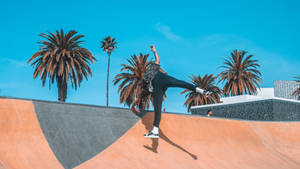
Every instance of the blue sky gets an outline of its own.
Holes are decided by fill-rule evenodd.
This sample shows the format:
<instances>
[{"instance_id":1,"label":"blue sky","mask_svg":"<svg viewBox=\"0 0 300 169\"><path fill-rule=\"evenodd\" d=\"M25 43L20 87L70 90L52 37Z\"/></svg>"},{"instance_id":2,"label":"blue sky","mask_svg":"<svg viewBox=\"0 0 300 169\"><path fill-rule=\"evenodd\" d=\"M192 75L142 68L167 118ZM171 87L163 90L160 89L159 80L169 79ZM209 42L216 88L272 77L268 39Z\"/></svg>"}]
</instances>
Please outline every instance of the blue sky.
<instances>
[{"instance_id":1,"label":"blue sky","mask_svg":"<svg viewBox=\"0 0 300 169\"><path fill-rule=\"evenodd\" d=\"M234 1L173 1L143 1L139 0L135 1L60 1L54 0L50 1L2 1L0 8L1 31L0 77L0 95L57 101L57 86L52 86L50 91L47 85L43 89L41 80L32 78L33 68L25 63L39 48L38 41L43 40L38 35L47 31L53 32L62 28L66 31L75 30L80 34L85 34L83 47L88 48L98 60L92 67L93 75L88 81L84 81L78 90L69 89L67 102L101 105L105 105L107 58L105 53L99 48L101 39L109 35L115 37L119 43L118 48L112 55L110 75L111 79L120 72L120 64L125 63L131 54L150 53L149 46L155 44L161 59L161 65L170 75L189 82L192 75L218 74L222 69L217 69L222 63L224 57L234 49L243 49L254 55L258 59L261 66L262 77L263 81L260 87L273 87L273 80L292 80L295 76L300 74L300 56L299 51L300 25L299 21L300 15L300 1L264 1L256 0ZM181 93L182 89L171 88L167 92L167 99L164 104L167 111L185 113L186 109L183 105L185 98ZM117 86L110 85L110 106L125 107L119 103L119 96L117 92Z\"/></svg>"}]
</instances>

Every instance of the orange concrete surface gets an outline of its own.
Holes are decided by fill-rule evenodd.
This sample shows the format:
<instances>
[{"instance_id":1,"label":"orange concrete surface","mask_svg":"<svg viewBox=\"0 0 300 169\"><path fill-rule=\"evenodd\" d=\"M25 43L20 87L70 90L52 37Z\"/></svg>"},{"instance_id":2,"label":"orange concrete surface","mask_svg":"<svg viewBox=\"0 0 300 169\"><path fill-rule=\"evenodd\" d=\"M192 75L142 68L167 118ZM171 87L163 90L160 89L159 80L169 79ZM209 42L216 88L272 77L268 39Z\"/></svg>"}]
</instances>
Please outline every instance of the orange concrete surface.
<instances>
[{"instance_id":1,"label":"orange concrete surface","mask_svg":"<svg viewBox=\"0 0 300 169\"><path fill-rule=\"evenodd\" d=\"M59 161L56 158L48 144L45 138L41 129L35 113L33 103L30 101L7 99L0 99L0 168L13 169L58 169L63 168Z\"/></svg>"},{"instance_id":2,"label":"orange concrete surface","mask_svg":"<svg viewBox=\"0 0 300 169\"><path fill-rule=\"evenodd\" d=\"M152 127L153 113L149 113L112 145L93 158L76 167L76 169L160 169L259 169L300 169L300 122L260 122L218 119L192 116L169 114L163 114L161 124L160 139L148 139L143 137L143 134L149 131Z\"/></svg>"}]
</instances>

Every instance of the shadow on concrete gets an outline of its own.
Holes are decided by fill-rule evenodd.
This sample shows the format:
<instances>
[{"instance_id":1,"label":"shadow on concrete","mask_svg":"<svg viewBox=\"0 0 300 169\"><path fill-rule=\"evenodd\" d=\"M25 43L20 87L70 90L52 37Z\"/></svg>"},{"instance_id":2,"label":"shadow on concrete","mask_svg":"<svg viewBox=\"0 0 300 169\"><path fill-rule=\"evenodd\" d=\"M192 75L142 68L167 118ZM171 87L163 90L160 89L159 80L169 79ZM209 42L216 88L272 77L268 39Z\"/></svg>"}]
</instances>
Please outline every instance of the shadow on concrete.
<instances>
[{"instance_id":1,"label":"shadow on concrete","mask_svg":"<svg viewBox=\"0 0 300 169\"><path fill-rule=\"evenodd\" d=\"M159 139L162 139L168 143L186 153L191 156L194 160L197 160L199 158L194 154L193 154L185 149L181 146L175 143L171 140L164 134L163 130L160 129L159 138L152 138L152 143L151 147L146 145L144 145L145 148L155 153L158 153L157 148L158 150L159 143ZM148 113L143 111L137 116L141 117L142 123L145 127L147 131L151 131L153 126L153 121L154 117L152 116L155 114L146 114Z\"/></svg>"}]
</instances>

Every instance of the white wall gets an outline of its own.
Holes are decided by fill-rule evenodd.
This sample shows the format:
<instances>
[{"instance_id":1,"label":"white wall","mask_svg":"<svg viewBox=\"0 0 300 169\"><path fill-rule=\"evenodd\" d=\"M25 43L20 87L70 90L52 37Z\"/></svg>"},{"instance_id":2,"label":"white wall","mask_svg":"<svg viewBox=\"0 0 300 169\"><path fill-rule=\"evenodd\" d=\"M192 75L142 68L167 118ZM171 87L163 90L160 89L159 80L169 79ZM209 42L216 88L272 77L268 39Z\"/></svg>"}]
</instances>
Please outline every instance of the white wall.
<instances>
[{"instance_id":1,"label":"white wall","mask_svg":"<svg viewBox=\"0 0 300 169\"><path fill-rule=\"evenodd\" d=\"M221 98L221 101L224 103L230 103L245 102L249 101L265 99L272 98L274 97L274 88L260 88L262 89L257 89L257 95L246 95L234 96Z\"/></svg>"}]
</instances>

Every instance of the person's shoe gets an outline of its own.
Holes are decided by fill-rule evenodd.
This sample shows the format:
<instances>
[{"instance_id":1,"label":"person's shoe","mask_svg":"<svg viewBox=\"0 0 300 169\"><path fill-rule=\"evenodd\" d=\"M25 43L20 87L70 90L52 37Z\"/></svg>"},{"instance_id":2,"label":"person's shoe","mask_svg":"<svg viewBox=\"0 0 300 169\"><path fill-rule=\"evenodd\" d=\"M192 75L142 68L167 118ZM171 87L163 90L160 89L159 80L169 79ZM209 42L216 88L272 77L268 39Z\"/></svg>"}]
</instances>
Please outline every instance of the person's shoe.
<instances>
[{"instance_id":1,"label":"person's shoe","mask_svg":"<svg viewBox=\"0 0 300 169\"><path fill-rule=\"evenodd\" d=\"M204 94L204 90L198 87L196 87L195 91L198 93Z\"/></svg>"},{"instance_id":2,"label":"person's shoe","mask_svg":"<svg viewBox=\"0 0 300 169\"><path fill-rule=\"evenodd\" d=\"M154 134L152 131L150 132L149 133L144 135L144 137L149 138L159 138L159 134Z\"/></svg>"},{"instance_id":3,"label":"person's shoe","mask_svg":"<svg viewBox=\"0 0 300 169\"><path fill-rule=\"evenodd\" d=\"M200 93L205 95L209 95L213 92L206 90L204 90L198 87L195 88L197 89L195 89L197 93Z\"/></svg>"}]
</instances>

